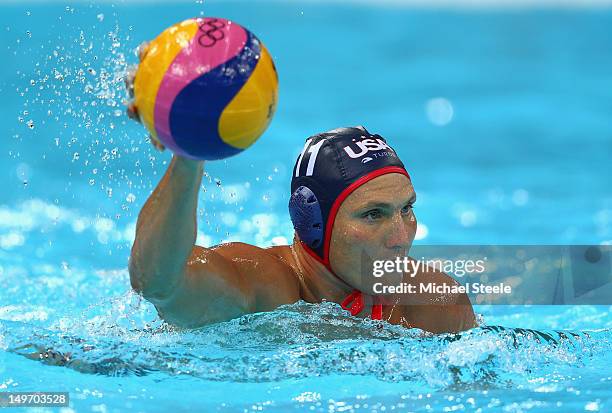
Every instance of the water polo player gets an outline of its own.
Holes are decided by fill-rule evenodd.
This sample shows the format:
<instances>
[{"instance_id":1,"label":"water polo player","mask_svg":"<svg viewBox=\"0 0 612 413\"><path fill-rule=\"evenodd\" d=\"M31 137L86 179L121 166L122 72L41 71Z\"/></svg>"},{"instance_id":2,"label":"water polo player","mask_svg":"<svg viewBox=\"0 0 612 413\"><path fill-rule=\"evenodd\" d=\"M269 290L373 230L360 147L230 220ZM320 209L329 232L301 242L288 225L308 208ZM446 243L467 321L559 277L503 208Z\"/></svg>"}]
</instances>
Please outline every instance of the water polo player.
<instances>
[{"instance_id":1,"label":"water polo player","mask_svg":"<svg viewBox=\"0 0 612 413\"><path fill-rule=\"evenodd\" d=\"M131 286L156 306L161 317L175 325L193 327L231 319L247 313L273 310L280 305L303 300L314 303L325 300L339 303L354 316L369 317L433 332L450 332L468 329L475 325L473 310L465 294L415 294L409 300L393 294L375 294L372 285L372 261L406 257L415 235L417 223L412 207L416 197L410 177L396 153L381 136L369 133L364 127L341 128L315 135L307 139L293 169L289 210L295 233L292 245L263 248L239 242L227 243L208 248L195 245L197 229L196 209L205 159L219 159L238 154L252 143L267 127L276 106L276 70L263 44L244 28L220 18L188 19L165 31L149 45L140 48L140 66L126 82L134 101L128 105L128 115L142 122L151 131L151 141L160 151L166 146L175 153L168 169L140 212L129 263ZM384 281L457 285L450 276L427 268L410 277L399 271L388 275Z\"/></svg>"},{"instance_id":2,"label":"water polo player","mask_svg":"<svg viewBox=\"0 0 612 413\"><path fill-rule=\"evenodd\" d=\"M416 233L416 220L412 210L415 194L408 175L396 154L382 138L360 127L339 129L310 137L293 170L290 212L296 232L292 245L262 248L237 241L206 248L195 245L197 199L204 163L174 155L167 172L144 206L138 218L137 229L129 265L132 287L155 305L161 317L170 323L186 327L194 327L230 319L247 313L273 310L280 305L303 300L314 303L326 300L340 303L355 316L373 318L433 332L453 332L474 327L474 314L466 295L416 297L420 301L413 306L392 297L380 297L360 292L366 290L368 281L361 266L363 254L380 259L406 256ZM417 274L416 279L455 285L455 281L443 273L431 271ZM376 145L367 144L375 139Z\"/></svg>"}]
</instances>

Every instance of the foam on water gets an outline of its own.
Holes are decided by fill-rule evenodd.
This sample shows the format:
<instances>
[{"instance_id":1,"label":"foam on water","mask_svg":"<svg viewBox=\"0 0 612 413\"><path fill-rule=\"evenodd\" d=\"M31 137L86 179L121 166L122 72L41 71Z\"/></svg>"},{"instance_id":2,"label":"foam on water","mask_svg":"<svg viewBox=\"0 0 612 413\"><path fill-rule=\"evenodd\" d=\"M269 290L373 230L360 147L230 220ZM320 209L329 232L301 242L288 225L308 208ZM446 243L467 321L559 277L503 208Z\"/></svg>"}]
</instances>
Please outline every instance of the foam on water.
<instances>
[{"instance_id":1,"label":"foam on water","mask_svg":"<svg viewBox=\"0 0 612 413\"><path fill-rule=\"evenodd\" d=\"M4 345L9 351L50 365L67 367L80 372L113 376L159 374L173 376L185 376L215 381L247 382L280 381L298 378L332 376L341 374L371 376L383 381L419 383L432 391L470 385L491 387L530 386L533 381L540 387L558 380L549 381L546 377L562 374L608 353L612 348L612 329L584 332L543 331L494 327L481 327L459 334L432 336L415 329L411 330L378 322L350 317L335 302L317 305L301 302L284 306L272 312L246 315L237 319L191 331L181 331L161 323L139 297L131 292L89 308L78 318L64 317L43 329L21 321L2 321Z\"/></svg>"}]
</instances>

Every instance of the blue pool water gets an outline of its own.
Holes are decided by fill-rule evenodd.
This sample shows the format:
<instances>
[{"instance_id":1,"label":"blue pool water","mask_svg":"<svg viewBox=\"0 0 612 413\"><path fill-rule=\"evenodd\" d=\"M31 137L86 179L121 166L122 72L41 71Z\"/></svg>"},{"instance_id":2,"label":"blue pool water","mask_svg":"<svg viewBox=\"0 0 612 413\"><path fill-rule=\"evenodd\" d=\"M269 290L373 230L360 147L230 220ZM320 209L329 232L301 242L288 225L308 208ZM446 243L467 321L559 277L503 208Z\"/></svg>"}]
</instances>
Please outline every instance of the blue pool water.
<instances>
[{"instance_id":1,"label":"blue pool water","mask_svg":"<svg viewBox=\"0 0 612 413\"><path fill-rule=\"evenodd\" d=\"M159 321L152 306L130 291L126 266L137 214L168 165L170 153L157 154L147 142L145 130L124 118L123 75L127 64L135 63L134 47L175 22L201 13L233 19L255 32L271 51L280 75L280 101L275 119L260 141L240 156L207 164L200 197L198 244L208 246L234 239L263 246L286 243L293 236L286 207L291 166L307 135L340 126L362 124L388 138L410 171L419 199L415 211L420 224L417 243L596 244L612 242L611 154L612 10L421 10L407 7L289 2L224 2L153 5L117 3L2 4L0 12L2 171L0 198L0 391L69 391L73 411L326 411L476 411L480 412L563 411L610 411L612 407L612 316L605 306L477 306L483 327L455 336L429 336L392 326L378 327L347 316L336 304L315 305L300 303L189 332L172 330Z\"/></svg>"}]
</instances>

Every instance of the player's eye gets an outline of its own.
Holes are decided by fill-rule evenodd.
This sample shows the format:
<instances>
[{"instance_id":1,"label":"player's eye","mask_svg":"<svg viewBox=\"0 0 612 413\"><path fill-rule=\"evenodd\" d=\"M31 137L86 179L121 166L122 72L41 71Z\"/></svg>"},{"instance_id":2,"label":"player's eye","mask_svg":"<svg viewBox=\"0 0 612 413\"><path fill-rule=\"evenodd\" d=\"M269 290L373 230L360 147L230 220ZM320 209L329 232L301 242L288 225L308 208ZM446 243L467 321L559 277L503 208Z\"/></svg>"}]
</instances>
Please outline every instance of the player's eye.
<instances>
[{"instance_id":1,"label":"player's eye","mask_svg":"<svg viewBox=\"0 0 612 413\"><path fill-rule=\"evenodd\" d=\"M412 203L407 203L402 209L402 214L406 215L411 213L414 207L414 204Z\"/></svg>"},{"instance_id":2,"label":"player's eye","mask_svg":"<svg viewBox=\"0 0 612 413\"><path fill-rule=\"evenodd\" d=\"M366 212L367 213L362 214L362 219L363 217L366 221L371 222L375 221L381 218L383 216L382 215L381 211L377 209L373 209Z\"/></svg>"}]
</instances>

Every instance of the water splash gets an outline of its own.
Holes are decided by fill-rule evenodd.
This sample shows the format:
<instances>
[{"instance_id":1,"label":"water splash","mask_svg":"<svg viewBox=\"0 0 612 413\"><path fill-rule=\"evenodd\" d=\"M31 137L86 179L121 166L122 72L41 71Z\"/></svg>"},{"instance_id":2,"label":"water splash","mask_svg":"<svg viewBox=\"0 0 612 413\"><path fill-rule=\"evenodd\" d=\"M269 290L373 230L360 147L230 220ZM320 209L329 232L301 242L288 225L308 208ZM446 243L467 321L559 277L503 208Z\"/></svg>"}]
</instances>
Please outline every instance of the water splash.
<instances>
[{"instance_id":1,"label":"water splash","mask_svg":"<svg viewBox=\"0 0 612 413\"><path fill-rule=\"evenodd\" d=\"M421 331L348 316L336 303L310 304L303 302L283 306L272 312L251 314L226 322L208 326L197 330L180 330L164 324L136 294L128 293L100 305L92 306L79 317L63 319L48 328L34 328L26 323L1 321L0 328L9 351L50 365L67 367L83 373L114 376L159 374L163 377L183 376L214 381L249 382L270 382L301 378L340 375L363 375L394 383L409 382L432 389L447 389L516 387L553 382L569 368L580 367L587 360L610 351L612 334L610 330L583 332L543 331L486 326L458 334L431 336Z\"/></svg>"}]
</instances>

